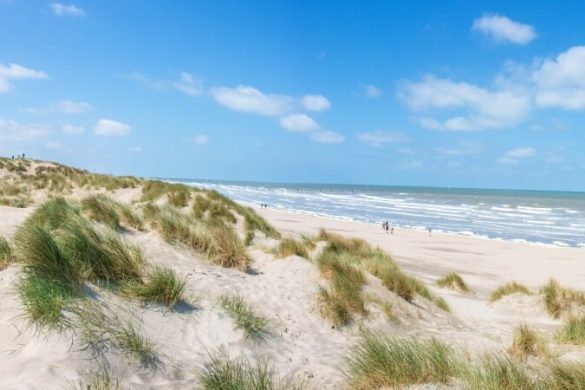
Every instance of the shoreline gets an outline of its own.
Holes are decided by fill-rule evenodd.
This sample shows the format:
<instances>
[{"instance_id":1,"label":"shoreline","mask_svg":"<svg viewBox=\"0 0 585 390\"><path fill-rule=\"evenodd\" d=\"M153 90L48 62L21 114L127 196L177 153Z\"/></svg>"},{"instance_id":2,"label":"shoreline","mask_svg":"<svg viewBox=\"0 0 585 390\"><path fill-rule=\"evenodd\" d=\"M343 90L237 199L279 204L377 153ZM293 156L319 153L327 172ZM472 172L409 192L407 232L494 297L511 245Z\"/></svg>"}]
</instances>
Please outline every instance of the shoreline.
<instances>
[{"instance_id":1,"label":"shoreline","mask_svg":"<svg viewBox=\"0 0 585 390\"><path fill-rule=\"evenodd\" d=\"M567 244L562 245L551 243L532 241L516 238L509 239L498 237L491 237L469 231L461 232L446 231L441 229L433 229L432 234L463 237L467 237L484 240L502 242L507 242L523 244L546 248L570 248L578 250L585 250L585 243L581 243L576 246L572 246ZM273 207L269 209L297 215L303 215L311 217L325 218L338 221L344 221L351 222L373 226L380 226L381 222L377 223L357 220L347 217L336 216L327 214L321 214L313 212L306 212L302 210L279 208ZM412 226L393 225L395 228L423 233L427 232L422 226L420 229ZM238 200L237 202L253 208L257 211L263 211L257 204Z\"/></svg>"},{"instance_id":2,"label":"shoreline","mask_svg":"<svg viewBox=\"0 0 585 390\"><path fill-rule=\"evenodd\" d=\"M482 286L478 292L486 295L501 285L514 280L536 288L540 287L551 278L557 279L560 283L580 289L585 278L585 258L583 249L575 247L543 246L522 242L488 239L463 235L433 232L431 236L424 232L412 229L402 228L396 229L394 234L385 233L379 225L320 216L316 216L275 209L263 209L253 205L254 209L279 230L292 235L315 234L321 228L350 237L361 238L387 251L405 269L431 283L451 271L459 272L477 286Z\"/></svg>"}]
</instances>

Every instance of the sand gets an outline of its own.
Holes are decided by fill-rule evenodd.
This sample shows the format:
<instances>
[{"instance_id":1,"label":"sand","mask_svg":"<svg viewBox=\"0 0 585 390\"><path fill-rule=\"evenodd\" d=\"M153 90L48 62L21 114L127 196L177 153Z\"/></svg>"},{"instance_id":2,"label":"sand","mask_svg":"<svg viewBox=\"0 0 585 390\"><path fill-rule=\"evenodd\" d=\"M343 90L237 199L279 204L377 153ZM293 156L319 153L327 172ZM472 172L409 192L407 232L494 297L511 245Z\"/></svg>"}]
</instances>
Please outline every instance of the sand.
<instances>
[{"instance_id":1,"label":"sand","mask_svg":"<svg viewBox=\"0 0 585 390\"><path fill-rule=\"evenodd\" d=\"M124 233L125 238L140 245L151 264L168 266L187 279L187 292L191 303L173 311L130 303L94 286L90 286L97 294L97 301L113 310L138 319L142 333L155 343L163 365L158 370L144 370L118 356L111 356L109 361L122 385L129 388L195 388L200 371L213 355L245 356L251 360L269 356L280 374L304 380L309 389L336 389L344 386L343 365L344 353L359 339L360 326L397 336L414 335L424 337L435 336L469 351L502 350L508 346L515 325L524 323L549 333L559 327L561 320L553 320L546 313L539 296L511 295L491 305L486 299L495 288L511 280L523 283L535 291L551 277L568 286L579 288L585 285L585 249L547 247L461 236L396 229L393 235L385 233L380 226L259 208L259 213L286 235L314 234L321 228L344 235L361 238L389 252L403 270L423 280L433 292L446 299L452 310L451 314L443 312L428 302L406 303L384 288L376 278L369 276L367 289L392 303L398 322L389 321L375 305L368 305L369 315L358 324L341 329L335 329L321 317L316 297L321 280L314 263L296 256L276 260L265 248L275 244L273 240L258 238L250 250L253 272L244 273L211 265L193 251L167 244L153 231ZM84 351L79 351L73 334L48 333L28 327L16 290L20 270L16 264L0 272L0 389L44 389L75 388L84 372L92 369L95 364ZM254 342L246 338L216 302L225 293L240 294L270 321L270 333L265 341ZM34 209L0 208L0 234L10 236ZM474 292L466 294L436 287L434 282L451 270L458 272ZM136 190L120 190L114 196L129 202L140 195ZM585 356L578 347L557 347L563 353L582 360Z\"/></svg>"}]
</instances>

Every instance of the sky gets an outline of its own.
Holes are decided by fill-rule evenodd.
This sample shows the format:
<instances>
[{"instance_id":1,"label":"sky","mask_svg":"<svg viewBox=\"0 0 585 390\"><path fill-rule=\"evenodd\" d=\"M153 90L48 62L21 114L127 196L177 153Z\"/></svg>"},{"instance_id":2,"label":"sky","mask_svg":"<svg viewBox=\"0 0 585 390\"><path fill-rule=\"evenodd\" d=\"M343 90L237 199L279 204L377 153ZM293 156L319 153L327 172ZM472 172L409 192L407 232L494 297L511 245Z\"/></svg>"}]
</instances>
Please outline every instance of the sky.
<instances>
[{"instance_id":1,"label":"sky","mask_svg":"<svg viewBox=\"0 0 585 390\"><path fill-rule=\"evenodd\" d=\"M585 30L583 1L318 1L69 1L0 0L0 155L10 156L22 153L34 158L52 160L100 172L157 177L309 183L308 182L585 191Z\"/></svg>"}]
</instances>

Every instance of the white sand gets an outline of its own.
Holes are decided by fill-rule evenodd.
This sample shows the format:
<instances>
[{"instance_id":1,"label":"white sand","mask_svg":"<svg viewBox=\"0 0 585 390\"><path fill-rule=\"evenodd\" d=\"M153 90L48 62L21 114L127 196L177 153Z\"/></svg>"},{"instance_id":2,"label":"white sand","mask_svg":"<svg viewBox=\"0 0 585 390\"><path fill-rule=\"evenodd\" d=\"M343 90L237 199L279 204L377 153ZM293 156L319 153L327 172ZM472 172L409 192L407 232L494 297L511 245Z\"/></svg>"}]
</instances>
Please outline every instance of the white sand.
<instances>
[{"instance_id":1,"label":"white sand","mask_svg":"<svg viewBox=\"0 0 585 390\"><path fill-rule=\"evenodd\" d=\"M126 238L141 245L149 263L169 266L187 279L187 291L195 303L192 308L182 307L173 312L151 307L141 307L95 288L99 295L98 300L117 310L130 313L142 323L140 330L156 344L163 366L157 371L145 371L126 359L111 357L123 385L133 388L183 388L196 386L197 374L212 354L228 354L233 357L244 355L253 360L258 356L271 356L279 373L307 380L308 388L338 388L343 385L343 376L339 369L343 361L343 353L359 338L358 324L338 331L321 318L315 297L321 280L313 263L295 256L277 260L260 249L267 241L250 250L254 272L248 274L211 265L193 252L168 245L154 232L131 232ZM388 251L403 269L425 281L433 291L446 299L452 309L452 315L443 312L427 302L417 302L417 306L406 303L384 288L376 278L369 278L368 290L386 298L391 302L400 323L389 322L375 305L368 305L369 315L360 325L395 335L435 336L470 350L503 349L508 345L514 325L525 323L550 333L562 323L548 317L538 296L511 295L492 305L486 303L489 293L506 282L516 280L536 289L552 276L565 285L580 288L585 285L585 249L541 247L533 245L456 236L397 229L393 235L386 234L379 226L283 212L258 209L259 213L285 234L312 234L323 228L344 235L361 238ZM22 388L43 389L74 387L82 373L95 365L86 352L76 350L76 341L74 335L37 333L27 326L16 290L19 276L19 266L14 265L0 272L0 389ZM245 338L241 330L234 329L232 320L218 307L217 300L224 293L239 293L270 321L271 333L265 342L255 343ZM0 234L10 236L32 210L0 207ZM434 281L449 271L457 271L476 293L467 295L434 287ZM115 197L129 201L139 195L135 190L119 191ZM582 359L581 349L564 347L563 352Z\"/></svg>"}]
</instances>

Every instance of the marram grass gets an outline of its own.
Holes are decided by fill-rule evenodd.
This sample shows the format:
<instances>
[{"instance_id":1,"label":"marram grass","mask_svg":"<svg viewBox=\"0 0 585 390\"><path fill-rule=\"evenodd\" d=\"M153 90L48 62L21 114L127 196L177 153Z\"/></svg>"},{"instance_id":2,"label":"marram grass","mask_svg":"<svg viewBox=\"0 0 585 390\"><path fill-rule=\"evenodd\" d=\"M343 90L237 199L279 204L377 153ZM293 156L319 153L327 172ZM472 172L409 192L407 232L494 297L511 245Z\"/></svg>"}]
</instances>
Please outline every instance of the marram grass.
<instances>
[{"instance_id":1,"label":"marram grass","mask_svg":"<svg viewBox=\"0 0 585 390\"><path fill-rule=\"evenodd\" d=\"M567 319L565 323L562 327L557 333L555 337L556 341L560 343L566 344L585 345L585 316L572 316Z\"/></svg>"},{"instance_id":2,"label":"marram grass","mask_svg":"<svg viewBox=\"0 0 585 390\"><path fill-rule=\"evenodd\" d=\"M300 390L305 388L302 383L297 383L293 380L279 377L268 359L260 359L254 364L243 358L238 359L222 358L214 355L211 360L199 374L199 381L203 389L208 390Z\"/></svg>"},{"instance_id":3,"label":"marram grass","mask_svg":"<svg viewBox=\"0 0 585 390\"><path fill-rule=\"evenodd\" d=\"M519 283L513 281L499 287L493 291L489 298L489 302L494 302L502 298L507 295L515 294L519 293L524 294L531 294L530 290L525 286Z\"/></svg>"},{"instance_id":4,"label":"marram grass","mask_svg":"<svg viewBox=\"0 0 585 390\"><path fill-rule=\"evenodd\" d=\"M508 353L513 356L522 360L523 360L530 356L544 357L549 354L544 339L534 330L523 324L515 327L512 344L508 349Z\"/></svg>"},{"instance_id":5,"label":"marram grass","mask_svg":"<svg viewBox=\"0 0 585 390\"><path fill-rule=\"evenodd\" d=\"M446 344L436 339L394 338L370 332L364 334L359 342L350 350L345 362L344 372L352 389L372 389L401 387L416 384L440 383L446 384L455 373L458 365L454 351Z\"/></svg>"},{"instance_id":6,"label":"marram grass","mask_svg":"<svg viewBox=\"0 0 585 390\"><path fill-rule=\"evenodd\" d=\"M274 253L277 258L283 258L294 255L305 258L309 258L310 245L310 241L294 239L295 238L285 238L280 242L278 246L274 251Z\"/></svg>"},{"instance_id":7,"label":"marram grass","mask_svg":"<svg viewBox=\"0 0 585 390\"><path fill-rule=\"evenodd\" d=\"M554 318L558 318L565 312L570 312L576 306L585 306L585 293L575 290L563 287L554 279L550 279L549 282L540 289L540 293L543 297L547 312Z\"/></svg>"},{"instance_id":8,"label":"marram grass","mask_svg":"<svg viewBox=\"0 0 585 390\"><path fill-rule=\"evenodd\" d=\"M4 237L0 236L0 271L1 271L8 267L14 260L13 255L13 249L11 243Z\"/></svg>"},{"instance_id":9,"label":"marram grass","mask_svg":"<svg viewBox=\"0 0 585 390\"><path fill-rule=\"evenodd\" d=\"M222 308L226 311L233 320L237 328L242 329L246 337L255 340L264 338L268 332L268 322L266 318L256 313L254 309L244 301L244 300L241 296L233 295L225 295L220 298L219 303Z\"/></svg>"},{"instance_id":10,"label":"marram grass","mask_svg":"<svg viewBox=\"0 0 585 390\"><path fill-rule=\"evenodd\" d=\"M460 275L454 272L450 272L436 282L439 287L452 289L467 293L470 292L470 289Z\"/></svg>"},{"instance_id":11,"label":"marram grass","mask_svg":"<svg viewBox=\"0 0 585 390\"><path fill-rule=\"evenodd\" d=\"M139 280L132 280L122 286L121 290L123 294L131 298L146 302L150 302L159 303L171 308L184 299L185 285L185 280L179 278L173 270L167 268L155 267L148 275L145 281Z\"/></svg>"}]
</instances>

